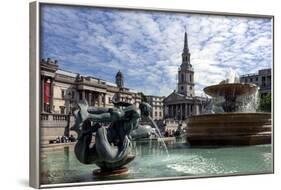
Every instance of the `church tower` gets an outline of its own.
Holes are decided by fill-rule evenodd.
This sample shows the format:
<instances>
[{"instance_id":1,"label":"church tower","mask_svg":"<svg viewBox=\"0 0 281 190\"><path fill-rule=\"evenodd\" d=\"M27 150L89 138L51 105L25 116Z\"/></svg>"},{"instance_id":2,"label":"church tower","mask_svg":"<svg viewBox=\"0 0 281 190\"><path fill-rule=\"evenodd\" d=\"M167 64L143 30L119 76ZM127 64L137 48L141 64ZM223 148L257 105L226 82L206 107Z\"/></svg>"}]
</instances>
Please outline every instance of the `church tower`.
<instances>
[{"instance_id":1,"label":"church tower","mask_svg":"<svg viewBox=\"0 0 281 190\"><path fill-rule=\"evenodd\" d=\"M182 94L186 96L191 97L195 96L194 83L194 72L192 66L190 62L190 54L189 50L188 45L187 33L185 31L184 40L184 46L182 56L182 63L179 69L178 74L178 89L177 89L179 94Z\"/></svg>"}]
</instances>

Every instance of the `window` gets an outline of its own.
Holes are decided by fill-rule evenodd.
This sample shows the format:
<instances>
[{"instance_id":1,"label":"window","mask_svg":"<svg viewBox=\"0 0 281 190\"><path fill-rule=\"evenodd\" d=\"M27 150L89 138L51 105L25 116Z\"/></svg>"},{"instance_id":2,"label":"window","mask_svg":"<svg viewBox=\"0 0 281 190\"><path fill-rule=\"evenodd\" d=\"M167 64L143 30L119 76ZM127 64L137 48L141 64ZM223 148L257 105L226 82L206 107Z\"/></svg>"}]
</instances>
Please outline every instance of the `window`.
<instances>
[{"instance_id":1,"label":"window","mask_svg":"<svg viewBox=\"0 0 281 190\"><path fill-rule=\"evenodd\" d=\"M155 117L157 117L157 112L155 112Z\"/></svg>"},{"instance_id":2,"label":"window","mask_svg":"<svg viewBox=\"0 0 281 190\"><path fill-rule=\"evenodd\" d=\"M253 82L253 80L254 79L250 78L250 82Z\"/></svg>"},{"instance_id":3,"label":"window","mask_svg":"<svg viewBox=\"0 0 281 190\"><path fill-rule=\"evenodd\" d=\"M159 114L160 118L162 115L160 111Z\"/></svg>"},{"instance_id":4,"label":"window","mask_svg":"<svg viewBox=\"0 0 281 190\"><path fill-rule=\"evenodd\" d=\"M60 114L65 114L65 107L64 106L60 106Z\"/></svg>"},{"instance_id":5,"label":"window","mask_svg":"<svg viewBox=\"0 0 281 190\"><path fill-rule=\"evenodd\" d=\"M266 86L265 80L267 79L264 77L262 77L262 85L263 87Z\"/></svg>"},{"instance_id":6,"label":"window","mask_svg":"<svg viewBox=\"0 0 281 190\"><path fill-rule=\"evenodd\" d=\"M181 90L185 89L183 88L185 87L181 86Z\"/></svg>"},{"instance_id":7,"label":"window","mask_svg":"<svg viewBox=\"0 0 281 190\"><path fill-rule=\"evenodd\" d=\"M83 92L79 91L79 99L82 100L82 93Z\"/></svg>"},{"instance_id":8,"label":"window","mask_svg":"<svg viewBox=\"0 0 281 190\"><path fill-rule=\"evenodd\" d=\"M111 99L112 98L108 97L108 103L111 103Z\"/></svg>"},{"instance_id":9,"label":"window","mask_svg":"<svg viewBox=\"0 0 281 190\"><path fill-rule=\"evenodd\" d=\"M256 81L258 81L258 77L256 77Z\"/></svg>"},{"instance_id":10,"label":"window","mask_svg":"<svg viewBox=\"0 0 281 190\"><path fill-rule=\"evenodd\" d=\"M75 97L75 92L73 90L71 93L72 99L76 98Z\"/></svg>"},{"instance_id":11,"label":"window","mask_svg":"<svg viewBox=\"0 0 281 190\"><path fill-rule=\"evenodd\" d=\"M192 90L192 86L190 86L190 90Z\"/></svg>"},{"instance_id":12,"label":"window","mask_svg":"<svg viewBox=\"0 0 281 190\"><path fill-rule=\"evenodd\" d=\"M190 73L190 82L192 82L192 75Z\"/></svg>"},{"instance_id":13,"label":"window","mask_svg":"<svg viewBox=\"0 0 281 190\"><path fill-rule=\"evenodd\" d=\"M65 90L61 90L61 97L64 98L65 96Z\"/></svg>"},{"instance_id":14,"label":"window","mask_svg":"<svg viewBox=\"0 0 281 190\"><path fill-rule=\"evenodd\" d=\"M267 83L268 87L271 86L271 76L267 76Z\"/></svg>"},{"instance_id":15,"label":"window","mask_svg":"<svg viewBox=\"0 0 281 190\"><path fill-rule=\"evenodd\" d=\"M181 74L181 81L184 82L184 74Z\"/></svg>"}]
</instances>

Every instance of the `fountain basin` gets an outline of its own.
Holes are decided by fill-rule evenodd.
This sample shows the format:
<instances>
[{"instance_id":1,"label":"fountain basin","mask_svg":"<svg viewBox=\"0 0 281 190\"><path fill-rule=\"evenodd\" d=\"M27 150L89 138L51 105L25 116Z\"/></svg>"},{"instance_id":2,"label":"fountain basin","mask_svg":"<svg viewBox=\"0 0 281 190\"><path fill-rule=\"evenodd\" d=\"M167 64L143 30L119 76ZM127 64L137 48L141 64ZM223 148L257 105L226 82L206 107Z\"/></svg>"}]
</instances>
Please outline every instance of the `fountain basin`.
<instances>
[{"instance_id":1,"label":"fountain basin","mask_svg":"<svg viewBox=\"0 0 281 190\"><path fill-rule=\"evenodd\" d=\"M229 113L207 114L201 115L191 116L188 121L187 132L187 140L191 146L204 145L202 146L223 145L248 145L271 144L271 132L272 128L271 121L271 113L242 113L237 112L233 113L227 112Z\"/></svg>"},{"instance_id":2,"label":"fountain basin","mask_svg":"<svg viewBox=\"0 0 281 190\"><path fill-rule=\"evenodd\" d=\"M49 151L44 152L48 158L42 160L41 165L41 178L42 184L59 184L85 182L93 182L104 183L107 181L120 183L120 180L124 180L124 182L131 180L143 181L144 180L150 181L158 179L165 179L178 177L185 178L193 178L198 177L231 175L273 173L273 162L272 145L242 146L224 147L216 148L194 147L190 148L185 142L175 142L168 144L169 152L169 158L166 154L161 142L153 140L147 140L145 141L133 141L137 157L128 166L129 171L127 175L103 176L92 175L92 170L96 170L100 168L95 165L86 165L81 163L77 160L73 151L73 144L63 150Z\"/></svg>"},{"instance_id":3,"label":"fountain basin","mask_svg":"<svg viewBox=\"0 0 281 190\"><path fill-rule=\"evenodd\" d=\"M213 97L221 96L225 97L225 96L229 97L230 96L236 97L237 96L241 96L250 95L255 93L258 87L254 84L246 83L227 83L225 84L221 84L209 86L205 88L204 87L204 92L209 95Z\"/></svg>"}]
</instances>

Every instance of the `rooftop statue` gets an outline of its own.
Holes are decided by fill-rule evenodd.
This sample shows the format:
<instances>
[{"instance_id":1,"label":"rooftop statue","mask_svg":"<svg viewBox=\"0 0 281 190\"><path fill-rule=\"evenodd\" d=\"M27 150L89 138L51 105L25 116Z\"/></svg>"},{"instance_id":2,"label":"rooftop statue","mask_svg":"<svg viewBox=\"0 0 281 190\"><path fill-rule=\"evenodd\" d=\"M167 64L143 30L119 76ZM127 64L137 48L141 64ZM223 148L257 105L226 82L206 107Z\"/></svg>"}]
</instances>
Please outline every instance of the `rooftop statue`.
<instances>
[{"instance_id":1,"label":"rooftop statue","mask_svg":"<svg viewBox=\"0 0 281 190\"><path fill-rule=\"evenodd\" d=\"M78 103L78 109L74 111L75 124L72 128L72 130L76 131L78 135L78 140L74 151L77 158L82 164L95 164L100 167L100 172L108 172L120 169L131 161L136 157L132 154L131 147L131 139L130 134L132 130L137 129L139 125L139 121L141 117L148 117L152 107L146 103L140 103L139 107L129 103L122 102L114 103L114 108L105 108L89 107L86 101ZM102 126L101 123L110 123L109 126ZM94 143L91 147L92 138L94 137L93 132L95 135Z\"/></svg>"}]
</instances>

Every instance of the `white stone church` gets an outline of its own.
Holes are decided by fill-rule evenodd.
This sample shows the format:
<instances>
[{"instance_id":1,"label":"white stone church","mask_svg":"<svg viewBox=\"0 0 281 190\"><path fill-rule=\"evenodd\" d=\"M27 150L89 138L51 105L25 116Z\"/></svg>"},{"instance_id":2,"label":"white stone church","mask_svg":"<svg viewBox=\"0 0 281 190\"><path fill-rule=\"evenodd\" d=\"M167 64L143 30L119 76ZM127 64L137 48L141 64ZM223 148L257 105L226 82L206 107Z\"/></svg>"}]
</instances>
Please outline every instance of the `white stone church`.
<instances>
[{"instance_id":1,"label":"white stone church","mask_svg":"<svg viewBox=\"0 0 281 190\"><path fill-rule=\"evenodd\" d=\"M165 120L171 122L181 123L186 120L190 116L199 114L203 112L206 106L208 99L204 97L195 96L195 91L194 86L195 88L194 75L194 70L190 62L190 54L189 50L188 45L187 33L185 31L184 40L184 46L182 54L182 63L179 68L178 75L177 90L174 91L164 99Z\"/></svg>"}]
</instances>

